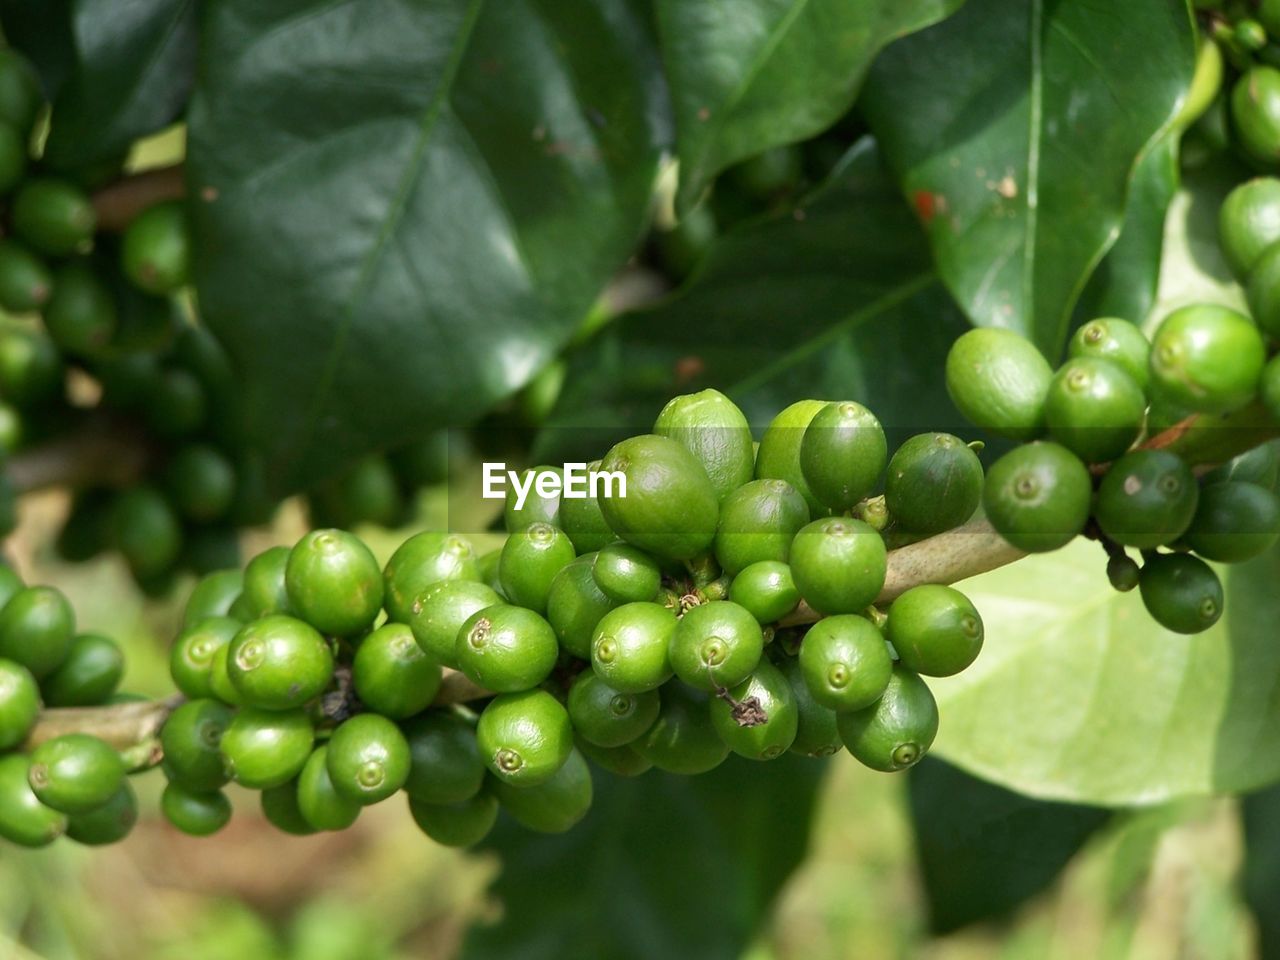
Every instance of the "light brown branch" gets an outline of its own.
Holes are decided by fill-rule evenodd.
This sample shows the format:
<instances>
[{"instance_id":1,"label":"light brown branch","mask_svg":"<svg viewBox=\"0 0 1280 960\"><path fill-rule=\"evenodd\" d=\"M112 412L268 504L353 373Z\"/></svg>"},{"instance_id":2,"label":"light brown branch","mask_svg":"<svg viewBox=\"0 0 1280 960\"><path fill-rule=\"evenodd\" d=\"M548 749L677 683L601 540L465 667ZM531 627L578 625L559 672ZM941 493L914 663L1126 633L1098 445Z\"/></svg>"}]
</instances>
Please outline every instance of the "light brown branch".
<instances>
[{"instance_id":1,"label":"light brown branch","mask_svg":"<svg viewBox=\"0 0 1280 960\"><path fill-rule=\"evenodd\" d=\"M109 232L118 232L124 229L138 213L159 202L184 197L186 190L183 165L157 168L128 176L110 184L94 194L92 200L96 215L98 229Z\"/></svg>"}]
</instances>

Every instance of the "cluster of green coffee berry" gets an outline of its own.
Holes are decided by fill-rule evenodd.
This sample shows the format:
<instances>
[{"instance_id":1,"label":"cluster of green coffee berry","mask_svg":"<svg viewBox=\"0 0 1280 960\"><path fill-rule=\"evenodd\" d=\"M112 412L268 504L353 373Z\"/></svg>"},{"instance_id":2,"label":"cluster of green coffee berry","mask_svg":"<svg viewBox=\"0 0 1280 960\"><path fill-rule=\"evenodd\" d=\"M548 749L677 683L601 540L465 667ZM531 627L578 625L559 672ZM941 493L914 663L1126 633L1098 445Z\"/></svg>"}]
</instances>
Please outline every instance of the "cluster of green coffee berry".
<instances>
[{"instance_id":1,"label":"cluster of green coffee berry","mask_svg":"<svg viewBox=\"0 0 1280 960\"><path fill-rule=\"evenodd\" d=\"M947 386L958 409L975 424L1024 443L1000 457L988 470L983 497L986 516L1005 540L1028 553L1055 550L1084 532L1102 541L1109 553L1108 573L1118 590L1139 589L1152 618L1170 630L1190 634L1210 627L1223 613L1223 590L1218 576L1204 560L1233 564L1259 555L1280 538L1280 500L1276 494L1276 452L1273 444L1264 444L1197 478L1194 467L1161 441L1174 441L1192 417L1223 418L1255 405L1258 418L1266 420L1280 372L1275 360L1268 363L1265 335L1247 315L1218 305L1191 305L1170 312L1149 341L1135 325L1118 318L1095 319L1078 329L1070 343L1068 360L1055 372L1034 345L1008 330L971 330L956 341L947 360ZM1140 550L1141 567L1124 548ZM1233 429L1225 418L1217 429Z\"/></svg>"},{"instance_id":2,"label":"cluster of green coffee berry","mask_svg":"<svg viewBox=\"0 0 1280 960\"><path fill-rule=\"evenodd\" d=\"M22 751L43 707L90 707L139 699L115 692L125 667L121 649L110 638L94 633L77 633L73 609L60 591L50 586L24 586L13 570L0 565L0 837L25 846L41 846L64 834L83 844L112 843L127 834L137 819L137 799L125 778L128 767L147 763L145 744L141 756L119 753L100 738L86 733L68 733Z\"/></svg>"}]
</instances>

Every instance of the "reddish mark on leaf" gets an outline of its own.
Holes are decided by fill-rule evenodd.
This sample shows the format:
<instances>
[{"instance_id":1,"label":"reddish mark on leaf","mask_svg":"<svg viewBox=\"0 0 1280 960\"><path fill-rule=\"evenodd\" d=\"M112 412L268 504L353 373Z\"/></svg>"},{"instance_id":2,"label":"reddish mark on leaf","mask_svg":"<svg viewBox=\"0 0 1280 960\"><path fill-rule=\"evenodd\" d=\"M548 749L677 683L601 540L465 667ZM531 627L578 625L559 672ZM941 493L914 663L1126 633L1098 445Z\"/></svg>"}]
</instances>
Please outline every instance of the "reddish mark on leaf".
<instances>
[{"instance_id":1,"label":"reddish mark on leaf","mask_svg":"<svg viewBox=\"0 0 1280 960\"><path fill-rule=\"evenodd\" d=\"M913 202L919 219L926 225L930 224L936 215L945 212L946 208L945 196L939 194L935 194L929 191L919 190L913 196Z\"/></svg>"},{"instance_id":2,"label":"reddish mark on leaf","mask_svg":"<svg viewBox=\"0 0 1280 960\"><path fill-rule=\"evenodd\" d=\"M705 122L709 119L711 114L709 108L705 107L699 108L696 115L699 121Z\"/></svg>"},{"instance_id":3,"label":"reddish mark on leaf","mask_svg":"<svg viewBox=\"0 0 1280 960\"><path fill-rule=\"evenodd\" d=\"M684 385L701 376L705 371L705 362L701 357L691 355L679 358L675 365L675 377L678 385Z\"/></svg>"}]
</instances>

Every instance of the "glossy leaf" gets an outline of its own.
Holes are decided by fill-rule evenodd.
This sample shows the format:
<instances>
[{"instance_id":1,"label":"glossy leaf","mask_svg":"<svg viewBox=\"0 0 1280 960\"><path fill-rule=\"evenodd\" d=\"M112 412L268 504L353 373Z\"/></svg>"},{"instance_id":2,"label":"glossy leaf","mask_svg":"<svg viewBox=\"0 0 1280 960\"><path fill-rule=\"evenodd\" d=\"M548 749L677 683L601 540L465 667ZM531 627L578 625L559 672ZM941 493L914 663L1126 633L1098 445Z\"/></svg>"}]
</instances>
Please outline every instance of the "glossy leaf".
<instances>
[{"instance_id":1,"label":"glossy leaf","mask_svg":"<svg viewBox=\"0 0 1280 960\"><path fill-rule=\"evenodd\" d=\"M134 140L163 128L178 117L186 105L194 81L197 31L197 3L193 0L73 0L71 25L77 54L76 63L56 97L43 157L54 168L69 169L123 155Z\"/></svg>"},{"instance_id":2,"label":"glossy leaf","mask_svg":"<svg viewBox=\"0 0 1280 960\"><path fill-rule=\"evenodd\" d=\"M1088 276L1119 233L1134 162L1174 116L1189 85L1195 54L1192 26L1185 5L1167 0L1135 0L1117 5L1088 0L973 0L952 18L888 48L872 67L861 103L902 188L928 230L942 276L974 323L1012 328L1028 335L1052 358L1060 353L1075 302Z\"/></svg>"},{"instance_id":3,"label":"glossy leaf","mask_svg":"<svg viewBox=\"0 0 1280 960\"><path fill-rule=\"evenodd\" d=\"M1280 954L1280 899L1276 896L1280 888L1280 785L1246 796L1241 803L1244 860L1242 881L1245 901L1252 910L1257 927L1259 957L1273 957Z\"/></svg>"},{"instance_id":4,"label":"glossy leaf","mask_svg":"<svg viewBox=\"0 0 1280 960\"><path fill-rule=\"evenodd\" d=\"M607 279L631 251L644 224L665 123L661 79L643 3L620 0L568 5L550 0L331 3L303 0L280 4L234 0L211 6L202 38L202 72L192 108L189 177L196 197L197 281L204 317L227 346L244 382L249 433L265 452L270 480L279 491L310 483L360 454L419 437L432 427L471 421L529 379L571 334Z\"/></svg>"},{"instance_id":5,"label":"glossy leaf","mask_svg":"<svg viewBox=\"0 0 1280 960\"><path fill-rule=\"evenodd\" d=\"M1152 145L1136 165L1126 205L1122 229L1118 239L1094 272L1077 306L1077 317L1082 323L1096 317L1113 316L1141 323L1152 309L1158 289L1164 240L1166 214L1179 186L1178 139L1173 133L1168 133Z\"/></svg>"},{"instance_id":6,"label":"glossy leaf","mask_svg":"<svg viewBox=\"0 0 1280 960\"><path fill-rule=\"evenodd\" d=\"M1280 551L1223 571L1227 594L1224 619L1206 633L1186 637L1163 630L1148 616L1137 593L1115 593L1104 574L1105 556L1096 544L1081 540L1059 552L1031 557L961 585L982 613L986 627L986 646L973 666L956 677L931 682L943 718L935 751L971 773L1031 796L1102 805L1150 804L1180 796L1253 789L1280 779L1280 716L1274 708L1280 655L1273 628L1280 619Z\"/></svg>"},{"instance_id":7,"label":"glossy leaf","mask_svg":"<svg viewBox=\"0 0 1280 960\"><path fill-rule=\"evenodd\" d=\"M705 263L683 290L662 304L621 318L575 358L543 449L591 454L581 443L594 443L596 457L618 436L647 428L670 395L713 386L737 400L759 431L780 408L805 396L862 400L874 408L895 440L922 429L943 429L959 420L946 395L941 373L946 351L965 323L934 274L922 236L884 174L873 143L867 139L848 154L827 185L793 211L735 228L715 241Z\"/></svg>"},{"instance_id":8,"label":"glossy leaf","mask_svg":"<svg viewBox=\"0 0 1280 960\"><path fill-rule=\"evenodd\" d=\"M473 928L461 955L468 960L519 956L523 960L559 960L565 956L645 960L736 960L767 917L771 901L805 854L814 799L825 763L789 756L763 765L733 758L711 773L689 778L652 771L633 781L594 771L595 801L586 819L564 835L536 835L504 818L484 847L502 857L502 872L492 891L504 907L500 924Z\"/></svg>"},{"instance_id":9,"label":"glossy leaf","mask_svg":"<svg viewBox=\"0 0 1280 960\"><path fill-rule=\"evenodd\" d=\"M1026 797L976 778L931 757L909 771L909 804L919 864L927 901L930 925L934 933L947 933L973 923L1004 916L1048 887L1082 846L1110 817L1110 812L1096 807L1049 802Z\"/></svg>"},{"instance_id":10,"label":"glossy leaf","mask_svg":"<svg viewBox=\"0 0 1280 960\"><path fill-rule=\"evenodd\" d=\"M657 9L663 44L663 57L675 107L681 177L679 200L682 209L692 205L720 170L764 150L810 137L828 127L850 108L872 59L889 41L940 20L960 6L963 0L740 0L728 3L681 0L658 0Z\"/></svg>"}]
</instances>

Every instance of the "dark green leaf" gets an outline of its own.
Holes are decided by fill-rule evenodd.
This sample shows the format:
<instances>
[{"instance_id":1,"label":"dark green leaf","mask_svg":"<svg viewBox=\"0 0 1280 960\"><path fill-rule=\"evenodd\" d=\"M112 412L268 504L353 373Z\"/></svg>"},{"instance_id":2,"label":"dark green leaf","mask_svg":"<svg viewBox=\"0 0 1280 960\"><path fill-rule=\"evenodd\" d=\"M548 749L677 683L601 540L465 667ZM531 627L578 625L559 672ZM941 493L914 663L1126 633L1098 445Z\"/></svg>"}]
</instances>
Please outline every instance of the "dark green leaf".
<instances>
[{"instance_id":1,"label":"dark green leaf","mask_svg":"<svg viewBox=\"0 0 1280 960\"><path fill-rule=\"evenodd\" d=\"M835 122L851 106L871 60L889 41L940 20L960 6L963 0L739 0L727 4L700 0L659 0L657 7L663 45L663 57L675 107L681 175L680 206L689 207L721 169L766 149L811 137Z\"/></svg>"},{"instance_id":2,"label":"dark green leaf","mask_svg":"<svg viewBox=\"0 0 1280 960\"><path fill-rule=\"evenodd\" d=\"M76 57L75 44L72 28L72 0L0 0L0 20L7 43L22 52L34 65L40 77L46 97L52 99L74 68Z\"/></svg>"},{"instance_id":3,"label":"dark green leaf","mask_svg":"<svg viewBox=\"0 0 1280 960\"><path fill-rule=\"evenodd\" d=\"M944 429L959 420L945 394L942 372L945 353L965 323L937 280L922 236L885 176L871 141L855 146L823 189L792 212L735 228L715 242L704 265L681 292L657 307L624 316L575 359L543 449L568 449L577 441L576 428L600 428L591 438L597 447L625 432L647 428L670 395L711 386L730 394L760 429L779 408L806 396L862 400L873 408L895 439L922 429Z\"/></svg>"},{"instance_id":4,"label":"dark green leaf","mask_svg":"<svg viewBox=\"0 0 1280 960\"><path fill-rule=\"evenodd\" d=\"M197 30L196 0L72 0L72 29L78 60L57 93L43 158L54 168L67 169L106 160L124 153L135 139L159 130L177 118L185 107L194 80Z\"/></svg>"},{"instance_id":5,"label":"dark green leaf","mask_svg":"<svg viewBox=\"0 0 1280 960\"><path fill-rule=\"evenodd\" d=\"M462 955L469 960L519 957L523 960L561 960L566 957L650 960L736 960L765 920L769 904L805 854L814 799L825 763L789 756L763 765L733 758L712 773L692 778L653 772L631 781L593 770L597 797L587 818L565 835L541 837L504 819L484 847L500 854L504 867L493 891L504 907L501 923L473 929Z\"/></svg>"},{"instance_id":6,"label":"dark green leaf","mask_svg":"<svg viewBox=\"0 0 1280 960\"><path fill-rule=\"evenodd\" d=\"M986 640L981 657L961 675L931 681L942 719L936 753L980 777L1033 796L1109 806L1156 803L1177 797L1253 789L1280 780L1280 644L1276 643L1275 624L1280 621L1280 550L1223 570L1227 605L1222 622L1207 632L1191 636L1173 634L1154 624L1136 593L1115 593L1104 574L1105 557L1097 544L1082 540L1057 552L1032 557L961 584L985 618Z\"/></svg>"},{"instance_id":7,"label":"dark green leaf","mask_svg":"<svg viewBox=\"0 0 1280 960\"><path fill-rule=\"evenodd\" d=\"M1130 0L1119 4L1094 0L972 0L956 16L891 46L873 65L863 99L864 112L904 190L927 227L942 276L974 323L1012 328L1032 337L1051 358L1059 355L1078 293L1119 230L1134 161L1172 119L1189 85L1196 58L1192 25L1185 4L1168 0Z\"/></svg>"},{"instance_id":8,"label":"dark green leaf","mask_svg":"<svg viewBox=\"0 0 1280 960\"><path fill-rule=\"evenodd\" d=\"M1135 167L1120 235L1091 278L1077 306L1077 317L1082 323L1095 317L1116 316L1141 324L1154 305L1159 281L1166 212L1179 186L1178 141L1176 134L1168 133L1153 144Z\"/></svg>"},{"instance_id":9,"label":"dark green leaf","mask_svg":"<svg viewBox=\"0 0 1280 960\"><path fill-rule=\"evenodd\" d=\"M1280 957L1280 785L1244 797L1242 804L1244 860L1243 883L1245 900L1253 912L1258 934L1258 956L1265 958Z\"/></svg>"},{"instance_id":10,"label":"dark green leaf","mask_svg":"<svg viewBox=\"0 0 1280 960\"><path fill-rule=\"evenodd\" d=\"M927 898L931 926L935 933L947 933L972 923L1003 916L1048 887L1085 842L1110 816L1108 811L1093 807L1034 800L978 779L936 759L929 758L911 770L908 783L910 807L919 862Z\"/></svg>"},{"instance_id":11,"label":"dark green leaf","mask_svg":"<svg viewBox=\"0 0 1280 960\"><path fill-rule=\"evenodd\" d=\"M433 427L470 421L527 381L568 338L608 278L632 251L645 220L660 147L666 137L663 86L644 4L622 0L570 5L556 0L459 0L351 2L233 0L211 6L202 37L202 71L192 108L189 172L197 207L198 284L204 316L228 348L244 382L250 434L264 450L274 488L296 489L360 454L417 438Z\"/></svg>"}]
</instances>

